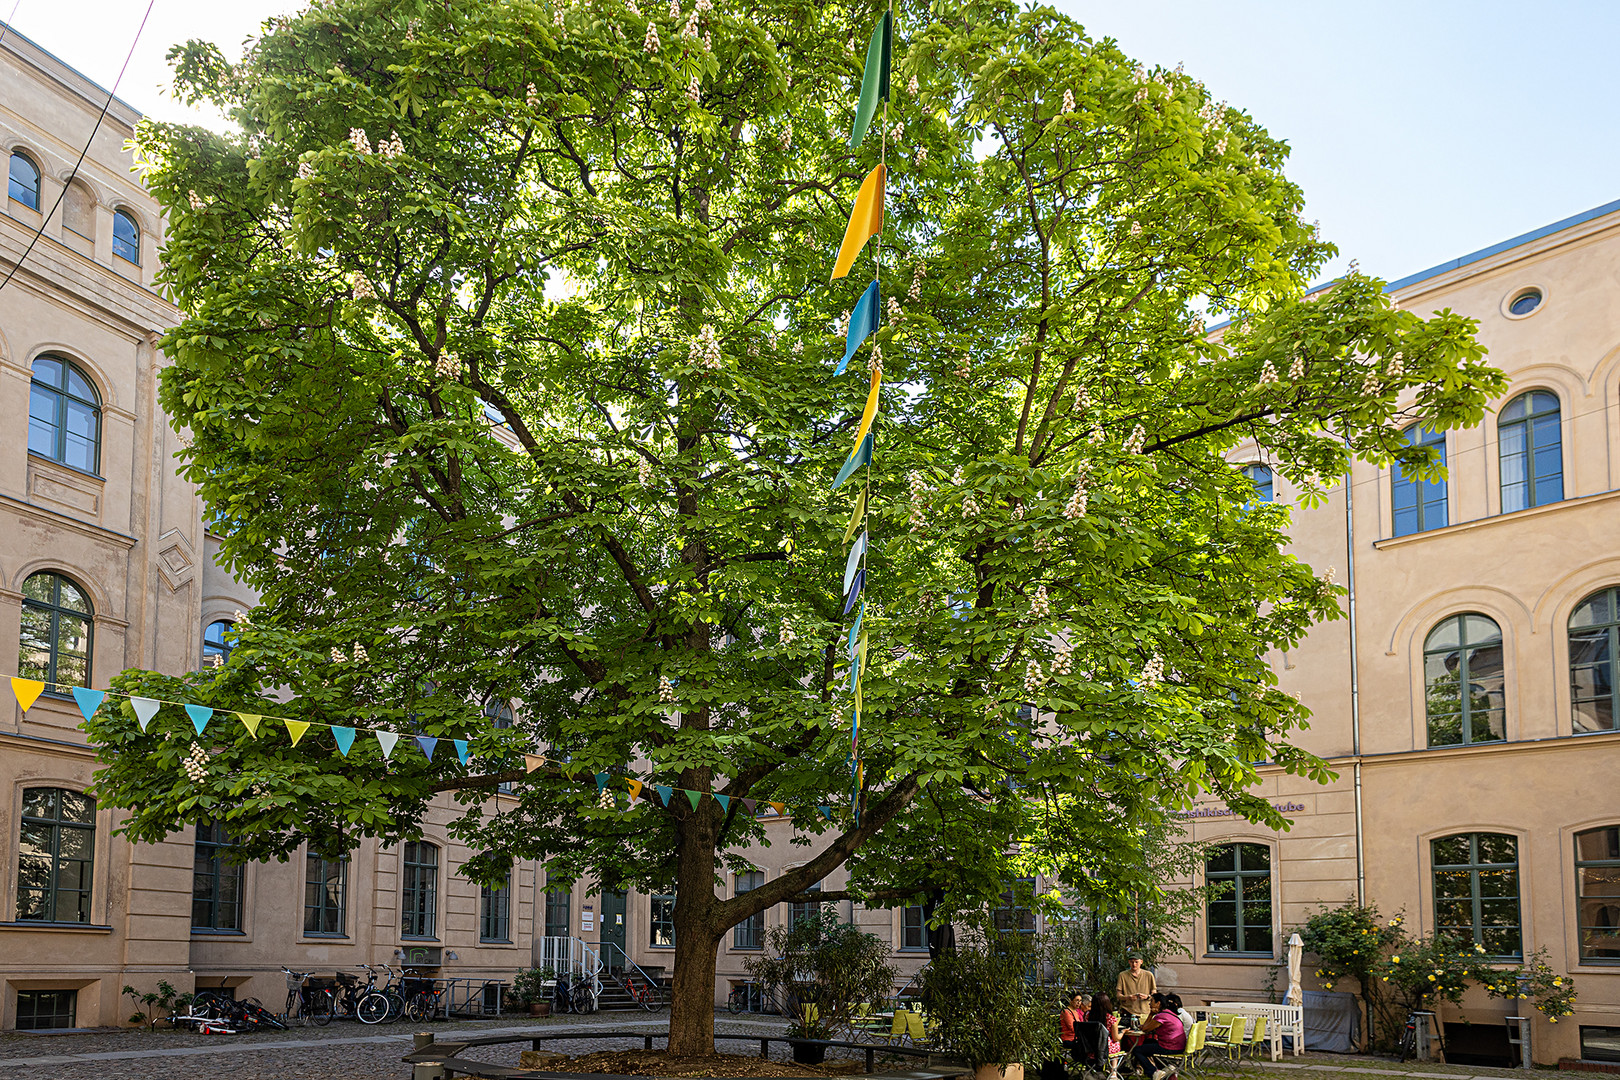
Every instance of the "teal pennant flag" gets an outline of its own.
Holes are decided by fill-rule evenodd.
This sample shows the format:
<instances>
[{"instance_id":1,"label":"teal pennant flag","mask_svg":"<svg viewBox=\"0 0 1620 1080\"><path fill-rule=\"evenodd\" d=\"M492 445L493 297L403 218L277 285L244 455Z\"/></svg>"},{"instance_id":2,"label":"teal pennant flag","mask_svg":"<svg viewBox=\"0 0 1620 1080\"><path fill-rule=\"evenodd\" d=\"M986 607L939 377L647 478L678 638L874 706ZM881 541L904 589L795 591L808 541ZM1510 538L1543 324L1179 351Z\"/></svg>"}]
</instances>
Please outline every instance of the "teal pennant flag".
<instances>
[{"instance_id":1,"label":"teal pennant flag","mask_svg":"<svg viewBox=\"0 0 1620 1080\"><path fill-rule=\"evenodd\" d=\"M857 651L857 641L864 614L865 604L863 600L857 613L857 617L849 632L847 647L850 656L854 657Z\"/></svg>"},{"instance_id":2,"label":"teal pennant flag","mask_svg":"<svg viewBox=\"0 0 1620 1080\"><path fill-rule=\"evenodd\" d=\"M851 149L857 148L861 143L876 112L878 102L890 100L890 76L892 45L892 14L886 10L879 23L874 29L869 45L863 75L860 95L850 141Z\"/></svg>"},{"instance_id":3,"label":"teal pennant flag","mask_svg":"<svg viewBox=\"0 0 1620 1080\"><path fill-rule=\"evenodd\" d=\"M857 451L844 463L833 484L831 490L835 490L843 484L858 468L871 463L873 452L873 433L868 432Z\"/></svg>"},{"instance_id":4,"label":"teal pennant flag","mask_svg":"<svg viewBox=\"0 0 1620 1080\"><path fill-rule=\"evenodd\" d=\"M717 794L713 796L720 804L723 812L728 811L731 797L723 795Z\"/></svg>"},{"instance_id":5,"label":"teal pennant flag","mask_svg":"<svg viewBox=\"0 0 1620 1080\"><path fill-rule=\"evenodd\" d=\"M878 332L881 307L879 282L875 279L864 292L852 312L846 337L846 352L835 369L835 376L843 375L849 362L865 339Z\"/></svg>"},{"instance_id":6,"label":"teal pennant flag","mask_svg":"<svg viewBox=\"0 0 1620 1080\"><path fill-rule=\"evenodd\" d=\"M183 707L191 719L198 735L202 735L213 712L212 708L188 704Z\"/></svg>"},{"instance_id":7,"label":"teal pennant flag","mask_svg":"<svg viewBox=\"0 0 1620 1080\"><path fill-rule=\"evenodd\" d=\"M469 762L469 745L468 740L458 739L451 740L461 763L466 766Z\"/></svg>"},{"instance_id":8,"label":"teal pennant flag","mask_svg":"<svg viewBox=\"0 0 1620 1080\"><path fill-rule=\"evenodd\" d=\"M356 729L352 727L333 725L331 729L334 740L343 756L348 756L356 735Z\"/></svg>"},{"instance_id":9,"label":"teal pennant flag","mask_svg":"<svg viewBox=\"0 0 1620 1080\"><path fill-rule=\"evenodd\" d=\"M669 806L669 802L674 790L672 786L660 785L654 785L654 789L665 806Z\"/></svg>"},{"instance_id":10,"label":"teal pennant flag","mask_svg":"<svg viewBox=\"0 0 1620 1080\"><path fill-rule=\"evenodd\" d=\"M72 687L71 693L88 723L92 717L106 696L106 692L79 687Z\"/></svg>"}]
</instances>

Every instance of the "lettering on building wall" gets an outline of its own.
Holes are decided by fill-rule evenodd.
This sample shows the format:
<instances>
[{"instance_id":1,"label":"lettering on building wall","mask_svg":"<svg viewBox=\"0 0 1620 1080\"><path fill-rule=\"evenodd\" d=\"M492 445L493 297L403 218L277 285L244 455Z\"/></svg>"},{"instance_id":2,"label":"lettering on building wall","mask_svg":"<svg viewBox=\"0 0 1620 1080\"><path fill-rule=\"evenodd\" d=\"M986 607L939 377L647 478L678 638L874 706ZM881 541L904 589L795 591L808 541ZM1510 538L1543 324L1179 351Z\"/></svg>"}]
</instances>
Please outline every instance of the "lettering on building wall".
<instances>
[{"instance_id":1,"label":"lettering on building wall","mask_svg":"<svg viewBox=\"0 0 1620 1080\"><path fill-rule=\"evenodd\" d=\"M1236 816L1230 808L1222 806L1209 806L1183 810L1172 811L1173 815L1184 819L1207 818L1218 818ZM1277 811L1286 814L1307 812L1307 807L1296 802L1288 801L1271 804Z\"/></svg>"}]
</instances>

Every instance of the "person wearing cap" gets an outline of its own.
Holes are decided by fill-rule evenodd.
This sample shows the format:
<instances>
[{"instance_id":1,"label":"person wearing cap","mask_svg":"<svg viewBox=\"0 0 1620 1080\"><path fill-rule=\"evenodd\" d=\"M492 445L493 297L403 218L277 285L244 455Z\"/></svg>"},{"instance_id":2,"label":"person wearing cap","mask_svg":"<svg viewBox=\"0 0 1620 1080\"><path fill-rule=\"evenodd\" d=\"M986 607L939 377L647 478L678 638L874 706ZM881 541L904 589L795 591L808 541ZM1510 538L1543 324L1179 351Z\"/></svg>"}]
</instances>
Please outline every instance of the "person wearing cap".
<instances>
[{"instance_id":1,"label":"person wearing cap","mask_svg":"<svg viewBox=\"0 0 1620 1080\"><path fill-rule=\"evenodd\" d=\"M1143 957L1138 951L1129 955L1129 968L1118 975L1114 999L1116 1005L1136 1016L1139 1021L1150 1016L1153 996L1157 989L1154 975L1143 968Z\"/></svg>"}]
</instances>

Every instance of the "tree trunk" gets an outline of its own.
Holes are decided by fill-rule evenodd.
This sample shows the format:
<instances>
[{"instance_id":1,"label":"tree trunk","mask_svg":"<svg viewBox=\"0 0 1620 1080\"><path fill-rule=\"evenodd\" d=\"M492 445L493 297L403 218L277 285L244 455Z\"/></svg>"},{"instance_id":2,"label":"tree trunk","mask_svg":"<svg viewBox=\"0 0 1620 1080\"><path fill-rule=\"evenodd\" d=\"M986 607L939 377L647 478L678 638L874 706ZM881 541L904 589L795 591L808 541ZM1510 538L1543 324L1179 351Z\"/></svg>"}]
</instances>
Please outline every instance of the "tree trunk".
<instances>
[{"instance_id":1,"label":"tree trunk","mask_svg":"<svg viewBox=\"0 0 1620 1080\"><path fill-rule=\"evenodd\" d=\"M720 931L714 927L717 806L710 799L681 820L677 827L676 901L674 911L675 948L668 1049L674 1055L706 1056L714 1053L715 982ZM688 784L698 779L691 771L682 777Z\"/></svg>"}]
</instances>

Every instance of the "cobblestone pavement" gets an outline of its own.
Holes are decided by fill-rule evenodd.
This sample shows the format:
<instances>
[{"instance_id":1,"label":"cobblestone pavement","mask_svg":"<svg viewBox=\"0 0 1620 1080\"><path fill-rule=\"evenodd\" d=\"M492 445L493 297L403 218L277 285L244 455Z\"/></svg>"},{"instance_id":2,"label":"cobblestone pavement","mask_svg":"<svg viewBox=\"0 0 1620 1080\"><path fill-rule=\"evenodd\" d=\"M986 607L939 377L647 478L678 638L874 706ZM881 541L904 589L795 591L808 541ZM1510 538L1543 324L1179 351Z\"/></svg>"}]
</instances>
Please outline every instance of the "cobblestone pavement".
<instances>
[{"instance_id":1,"label":"cobblestone pavement","mask_svg":"<svg viewBox=\"0 0 1620 1080\"><path fill-rule=\"evenodd\" d=\"M414 1030L432 1030L440 1041L460 1035L547 1034L615 1028L639 1031L664 1031L668 1015L616 1012L583 1017L540 1018L512 1017L484 1021L418 1024L407 1022L372 1029L340 1021L324 1029L295 1026L286 1031L248 1033L235 1036L207 1036L172 1030L111 1029L48 1035L8 1033L0 1037L0 1080L278 1080L407 1080L411 1072L400 1058L410 1050ZM716 1017L716 1033L778 1035L785 1024L775 1017L735 1017L725 1014ZM622 1041L602 1039L558 1040L546 1046L569 1055L601 1050L641 1048L640 1036ZM515 1065L524 1042L482 1051L478 1059ZM722 1051L750 1053L746 1043L722 1043Z\"/></svg>"}]
</instances>

